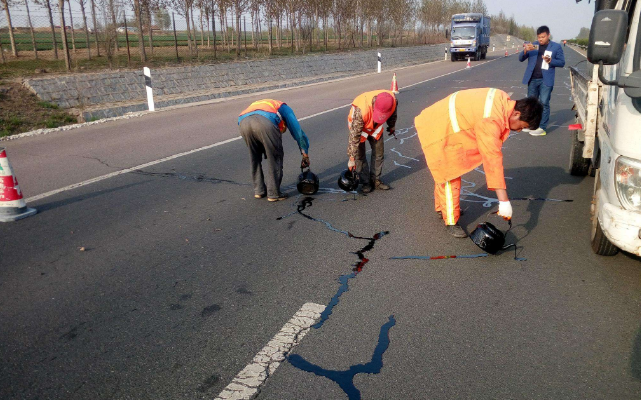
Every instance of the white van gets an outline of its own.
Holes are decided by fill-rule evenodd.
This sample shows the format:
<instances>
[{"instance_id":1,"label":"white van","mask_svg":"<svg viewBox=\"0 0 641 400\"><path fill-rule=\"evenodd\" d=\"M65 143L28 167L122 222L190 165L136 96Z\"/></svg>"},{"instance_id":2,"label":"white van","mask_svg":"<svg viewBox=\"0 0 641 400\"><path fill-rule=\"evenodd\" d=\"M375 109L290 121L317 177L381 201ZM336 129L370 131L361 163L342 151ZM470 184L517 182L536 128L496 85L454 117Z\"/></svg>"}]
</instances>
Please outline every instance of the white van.
<instances>
[{"instance_id":1,"label":"white van","mask_svg":"<svg viewBox=\"0 0 641 400\"><path fill-rule=\"evenodd\" d=\"M574 175L591 175L595 177L592 211L591 245L594 252L600 255L615 255L620 249L641 256L641 31L640 26L641 0L598 0L591 30L587 58L594 66L592 75L588 76L571 67L572 89L580 129L573 132L573 141L570 159L570 173Z\"/></svg>"}]
</instances>

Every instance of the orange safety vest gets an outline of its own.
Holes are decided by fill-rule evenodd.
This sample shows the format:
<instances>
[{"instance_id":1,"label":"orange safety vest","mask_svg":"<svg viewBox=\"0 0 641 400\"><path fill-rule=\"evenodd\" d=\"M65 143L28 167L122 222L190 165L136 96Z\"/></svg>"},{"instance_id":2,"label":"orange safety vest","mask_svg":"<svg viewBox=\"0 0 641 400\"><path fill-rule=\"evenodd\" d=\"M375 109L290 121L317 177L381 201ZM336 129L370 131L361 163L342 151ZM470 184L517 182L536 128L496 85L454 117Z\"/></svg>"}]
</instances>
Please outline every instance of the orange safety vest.
<instances>
[{"instance_id":1,"label":"orange safety vest","mask_svg":"<svg viewBox=\"0 0 641 400\"><path fill-rule=\"evenodd\" d=\"M383 124L381 124L374 130L373 113L373 107L372 100L379 94L384 92L390 94L396 100L393 92L386 90L374 90L376 91L365 92L354 99L351 110L348 116L348 128L351 128L355 107L358 107L361 111L364 124L360 139L361 143L365 142L369 136L374 136L375 140L379 140L383 131ZM391 115L396 110L396 101L394 103Z\"/></svg>"},{"instance_id":2,"label":"orange safety vest","mask_svg":"<svg viewBox=\"0 0 641 400\"><path fill-rule=\"evenodd\" d=\"M505 189L502 149L502 144L510 134L509 119L516 104L505 92L497 89L482 88L458 91L425 109L415 119L415 126L429 168L437 185L453 180L483 164L488 189Z\"/></svg>"},{"instance_id":3,"label":"orange safety vest","mask_svg":"<svg viewBox=\"0 0 641 400\"><path fill-rule=\"evenodd\" d=\"M250 106L243 111L239 116L247 114L254 111L263 111L271 113L277 114L280 120L278 127L281 133L285 132L287 128L284 120L278 111L281 106L286 103L277 100L267 99L256 101L250 104Z\"/></svg>"}]
</instances>

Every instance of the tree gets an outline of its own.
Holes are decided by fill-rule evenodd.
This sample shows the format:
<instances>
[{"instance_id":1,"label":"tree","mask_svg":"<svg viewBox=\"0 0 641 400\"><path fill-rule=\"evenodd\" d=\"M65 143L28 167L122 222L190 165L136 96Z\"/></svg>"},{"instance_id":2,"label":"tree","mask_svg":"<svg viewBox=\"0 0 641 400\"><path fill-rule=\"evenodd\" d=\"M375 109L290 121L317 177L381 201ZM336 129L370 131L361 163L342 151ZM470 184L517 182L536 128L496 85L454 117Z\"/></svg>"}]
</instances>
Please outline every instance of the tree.
<instances>
[{"instance_id":1,"label":"tree","mask_svg":"<svg viewBox=\"0 0 641 400\"><path fill-rule=\"evenodd\" d=\"M58 6L62 36L63 48L65 61L66 71L70 71L71 67L71 63L67 40L66 27L64 16L64 8L65 0L58 0Z\"/></svg>"},{"instance_id":2,"label":"tree","mask_svg":"<svg viewBox=\"0 0 641 400\"><path fill-rule=\"evenodd\" d=\"M88 54L88 59L91 60L91 48L88 29L87 25L87 21L85 8L85 4L86 0L77 0L81 7L82 17L83 17L84 29L86 37L86 43Z\"/></svg>"},{"instance_id":3,"label":"tree","mask_svg":"<svg viewBox=\"0 0 641 400\"><path fill-rule=\"evenodd\" d=\"M32 42L34 53L35 59L38 59L38 54L34 31L31 19L29 7L28 0L24 0L27 14L28 23L29 25Z\"/></svg>"},{"instance_id":4,"label":"tree","mask_svg":"<svg viewBox=\"0 0 641 400\"><path fill-rule=\"evenodd\" d=\"M12 50L12 53L14 57L18 57L18 51L17 49L13 32L13 28L11 18L9 7L9 0L0 0L0 3L4 9L6 18L7 20L10 39L11 46Z\"/></svg>"},{"instance_id":5,"label":"tree","mask_svg":"<svg viewBox=\"0 0 641 400\"><path fill-rule=\"evenodd\" d=\"M583 27L580 30L579 34L577 35L576 39L587 39L589 38L590 30L589 28Z\"/></svg>"},{"instance_id":6,"label":"tree","mask_svg":"<svg viewBox=\"0 0 641 400\"><path fill-rule=\"evenodd\" d=\"M171 27L171 18L166 8L164 7L159 7L155 10L154 15L154 17L159 27L163 30L169 30Z\"/></svg>"},{"instance_id":7,"label":"tree","mask_svg":"<svg viewBox=\"0 0 641 400\"><path fill-rule=\"evenodd\" d=\"M93 30L96 47L97 56L100 57L99 41L98 32L98 26L96 20L95 4L94 0L90 0L91 2L91 9L93 25Z\"/></svg>"},{"instance_id":8,"label":"tree","mask_svg":"<svg viewBox=\"0 0 641 400\"><path fill-rule=\"evenodd\" d=\"M142 9L140 0L134 0L134 11L137 28L138 44L141 61L144 62L146 61L146 57L144 41L144 33L142 25Z\"/></svg>"}]
</instances>

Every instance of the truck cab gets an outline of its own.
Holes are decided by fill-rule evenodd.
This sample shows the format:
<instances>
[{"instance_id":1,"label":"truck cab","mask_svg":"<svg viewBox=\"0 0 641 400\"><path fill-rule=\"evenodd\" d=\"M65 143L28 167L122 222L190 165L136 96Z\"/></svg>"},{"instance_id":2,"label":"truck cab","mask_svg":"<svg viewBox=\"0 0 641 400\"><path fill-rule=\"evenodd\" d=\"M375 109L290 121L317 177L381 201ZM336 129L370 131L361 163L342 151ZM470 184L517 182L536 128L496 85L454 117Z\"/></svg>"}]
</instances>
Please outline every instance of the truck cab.
<instances>
[{"instance_id":1,"label":"truck cab","mask_svg":"<svg viewBox=\"0 0 641 400\"><path fill-rule=\"evenodd\" d=\"M451 61L463 60L469 57L476 61L485 58L488 50L490 37L490 18L479 13L465 13L463 14L456 14L452 16L451 29L451 40L450 47Z\"/></svg>"},{"instance_id":2,"label":"truck cab","mask_svg":"<svg viewBox=\"0 0 641 400\"><path fill-rule=\"evenodd\" d=\"M591 71L587 74L579 72L576 68L571 68L572 92L577 112L578 130L572 131L572 147L570 157L570 173L574 175L593 175L595 179L591 212L592 218L591 241L593 251L600 255L615 255L620 249L641 257L641 30L640 26L641 0L602 0L598 2L591 29L587 57L592 66Z\"/></svg>"}]
</instances>

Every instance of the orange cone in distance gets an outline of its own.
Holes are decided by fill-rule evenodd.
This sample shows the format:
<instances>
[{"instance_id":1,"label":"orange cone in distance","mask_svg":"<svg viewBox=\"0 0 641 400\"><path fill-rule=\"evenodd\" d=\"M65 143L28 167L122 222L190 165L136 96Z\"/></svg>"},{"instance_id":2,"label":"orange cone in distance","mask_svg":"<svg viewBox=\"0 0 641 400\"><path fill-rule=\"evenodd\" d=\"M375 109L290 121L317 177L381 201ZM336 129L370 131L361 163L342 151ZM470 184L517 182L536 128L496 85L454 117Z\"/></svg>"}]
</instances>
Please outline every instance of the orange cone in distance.
<instances>
[{"instance_id":1,"label":"orange cone in distance","mask_svg":"<svg viewBox=\"0 0 641 400\"><path fill-rule=\"evenodd\" d=\"M394 92L392 93L398 94L399 92L399 90L397 80L396 73L394 73L391 85L391 87L390 91Z\"/></svg>"},{"instance_id":2,"label":"orange cone in distance","mask_svg":"<svg viewBox=\"0 0 641 400\"><path fill-rule=\"evenodd\" d=\"M37 210L32 208L27 208L25 200L19 187L17 179L13 173L11 166L7 157L5 148L0 147L0 222L12 222L36 214Z\"/></svg>"}]
</instances>

